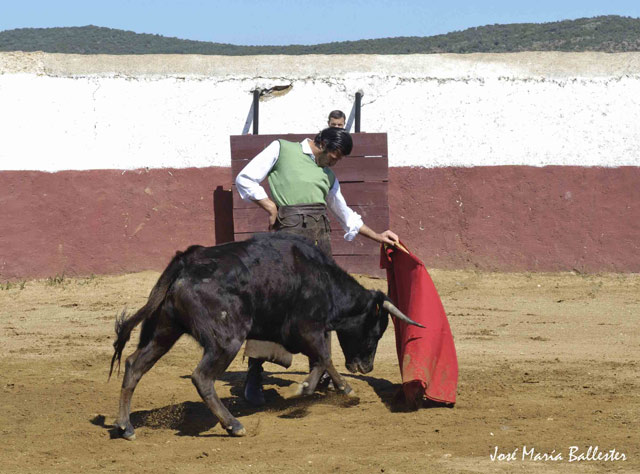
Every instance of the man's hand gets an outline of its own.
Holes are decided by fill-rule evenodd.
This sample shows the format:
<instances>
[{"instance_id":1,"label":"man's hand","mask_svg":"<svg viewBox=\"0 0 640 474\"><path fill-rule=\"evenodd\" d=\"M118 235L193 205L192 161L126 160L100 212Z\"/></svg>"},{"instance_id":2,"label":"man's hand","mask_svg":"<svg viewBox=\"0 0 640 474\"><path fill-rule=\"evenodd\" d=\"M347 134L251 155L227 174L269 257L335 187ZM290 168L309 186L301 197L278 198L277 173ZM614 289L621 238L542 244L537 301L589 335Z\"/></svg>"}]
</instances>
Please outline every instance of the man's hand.
<instances>
[{"instance_id":1,"label":"man's hand","mask_svg":"<svg viewBox=\"0 0 640 474\"><path fill-rule=\"evenodd\" d=\"M268 229L269 231L273 230L277 219L277 209L275 213L269 213L269 225Z\"/></svg>"},{"instance_id":2,"label":"man's hand","mask_svg":"<svg viewBox=\"0 0 640 474\"><path fill-rule=\"evenodd\" d=\"M258 206L262 208L268 213L269 217L269 225L268 230L272 230L275 223L277 219L277 207L275 203L269 198L265 198L265 199L254 201Z\"/></svg>"},{"instance_id":3,"label":"man's hand","mask_svg":"<svg viewBox=\"0 0 640 474\"><path fill-rule=\"evenodd\" d=\"M390 230L387 230L380 234L379 235L381 238L380 242L392 245L396 245L399 241L399 237L395 233Z\"/></svg>"},{"instance_id":4,"label":"man's hand","mask_svg":"<svg viewBox=\"0 0 640 474\"><path fill-rule=\"evenodd\" d=\"M395 233L390 230L387 230L380 234L374 231L370 228L364 224L363 224L359 231L359 233L371 239L380 243L385 243L390 245L394 245L399 242L399 237Z\"/></svg>"}]
</instances>

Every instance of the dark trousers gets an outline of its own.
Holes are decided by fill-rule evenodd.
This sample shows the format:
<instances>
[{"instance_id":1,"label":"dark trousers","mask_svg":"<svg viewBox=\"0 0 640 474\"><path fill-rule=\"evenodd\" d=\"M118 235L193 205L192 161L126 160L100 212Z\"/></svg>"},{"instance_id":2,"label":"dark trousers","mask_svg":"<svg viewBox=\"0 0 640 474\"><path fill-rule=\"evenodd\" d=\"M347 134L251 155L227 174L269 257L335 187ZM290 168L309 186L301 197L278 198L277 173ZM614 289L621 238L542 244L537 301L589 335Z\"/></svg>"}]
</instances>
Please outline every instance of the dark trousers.
<instances>
[{"instance_id":1,"label":"dark trousers","mask_svg":"<svg viewBox=\"0 0 640 474\"><path fill-rule=\"evenodd\" d=\"M283 206L278 209L277 219L274 225L273 230L302 236L310 240L329 256L332 256L330 236L330 223L328 218L326 205L320 203L316 204L306 204L291 206ZM260 362L269 361L288 368L291 363L291 354L280 346L281 350L275 351L271 342L248 340L245 346L245 355ZM331 335L327 334L327 343L330 354L331 352ZM274 352L279 354L274 357Z\"/></svg>"},{"instance_id":2,"label":"dark trousers","mask_svg":"<svg viewBox=\"0 0 640 474\"><path fill-rule=\"evenodd\" d=\"M327 207L323 204L303 204L292 206L283 206L278 209L277 219L274 225L273 229L278 232L285 232L305 237L310 240L329 256L332 256L330 233L330 223L327 214Z\"/></svg>"}]
</instances>

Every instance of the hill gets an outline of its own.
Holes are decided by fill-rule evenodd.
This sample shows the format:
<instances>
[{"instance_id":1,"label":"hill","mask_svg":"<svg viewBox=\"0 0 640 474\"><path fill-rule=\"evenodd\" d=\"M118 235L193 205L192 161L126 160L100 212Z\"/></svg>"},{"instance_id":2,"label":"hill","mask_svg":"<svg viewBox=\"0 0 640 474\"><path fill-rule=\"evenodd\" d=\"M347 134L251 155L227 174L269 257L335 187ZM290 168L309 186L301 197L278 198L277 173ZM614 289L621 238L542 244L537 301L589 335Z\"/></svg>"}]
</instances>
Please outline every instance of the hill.
<instances>
[{"instance_id":1,"label":"hill","mask_svg":"<svg viewBox=\"0 0 640 474\"><path fill-rule=\"evenodd\" d=\"M314 54L399 54L432 53L515 52L526 51L592 51L615 52L640 51L640 19L617 16L602 16L598 17L537 24L531 23L481 26L446 34L427 37L401 37L328 43L315 45L263 46L241 46L229 44L186 40L95 26L47 28L28 28L0 31L0 51L41 51L55 53L96 54L196 54L219 55L256 55L279 54L291 55Z\"/></svg>"}]
</instances>

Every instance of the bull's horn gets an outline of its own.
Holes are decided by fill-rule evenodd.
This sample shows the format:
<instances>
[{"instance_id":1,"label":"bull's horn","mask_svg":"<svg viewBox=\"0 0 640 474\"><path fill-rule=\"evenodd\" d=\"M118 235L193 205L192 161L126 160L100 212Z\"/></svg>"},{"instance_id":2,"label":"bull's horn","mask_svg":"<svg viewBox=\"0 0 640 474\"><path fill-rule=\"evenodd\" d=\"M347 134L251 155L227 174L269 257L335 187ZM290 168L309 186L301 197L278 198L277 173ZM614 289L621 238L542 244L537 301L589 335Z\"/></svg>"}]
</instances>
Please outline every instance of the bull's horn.
<instances>
[{"instance_id":1,"label":"bull's horn","mask_svg":"<svg viewBox=\"0 0 640 474\"><path fill-rule=\"evenodd\" d=\"M414 321L405 315L395 306L389 301L385 300L383 303L383 306L386 310L397 318L409 324L424 328L426 327Z\"/></svg>"}]
</instances>

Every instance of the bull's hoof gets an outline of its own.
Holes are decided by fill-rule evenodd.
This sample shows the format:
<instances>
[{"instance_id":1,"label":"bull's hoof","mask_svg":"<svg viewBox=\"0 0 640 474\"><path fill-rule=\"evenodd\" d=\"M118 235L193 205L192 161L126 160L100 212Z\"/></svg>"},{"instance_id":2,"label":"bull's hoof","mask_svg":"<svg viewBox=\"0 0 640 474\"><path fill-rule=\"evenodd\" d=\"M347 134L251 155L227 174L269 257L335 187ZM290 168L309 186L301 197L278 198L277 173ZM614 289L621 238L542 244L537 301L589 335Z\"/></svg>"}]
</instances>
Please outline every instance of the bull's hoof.
<instances>
[{"instance_id":1,"label":"bull's hoof","mask_svg":"<svg viewBox=\"0 0 640 474\"><path fill-rule=\"evenodd\" d=\"M283 397L287 399L296 398L302 396L306 387L302 384L294 383L286 389L285 396Z\"/></svg>"},{"instance_id":2,"label":"bull's hoof","mask_svg":"<svg viewBox=\"0 0 640 474\"><path fill-rule=\"evenodd\" d=\"M235 420L230 427L226 428L227 431L230 436L237 437L242 437L246 435L247 434L246 430L241 423L236 420Z\"/></svg>"},{"instance_id":3,"label":"bull's hoof","mask_svg":"<svg viewBox=\"0 0 640 474\"><path fill-rule=\"evenodd\" d=\"M301 383L295 383L289 386L286 390L284 394L284 398L296 398L304 396L312 395L314 391L309 388L311 388L308 381L307 383L306 381Z\"/></svg>"},{"instance_id":4,"label":"bull's hoof","mask_svg":"<svg viewBox=\"0 0 640 474\"><path fill-rule=\"evenodd\" d=\"M315 390L315 388L312 389L310 385L307 381L305 381L301 384L302 392L301 394L304 396L309 396L313 394Z\"/></svg>"},{"instance_id":5,"label":"bull's hoof","mask_svg":"<svg viewBox=\"0 0 640 474\"><path fill-rule=\"evenodd\" d=\"M350 397L356 397L356 392L347 384L346 384L342 387L338 387L338 393Z\"/></svg>"},{"instance_id":6,"label":"bull's hoof","mask_svg":"<svg viewBox=\"0 0 640 474\"><path fill-rule=\"evenodd\" d=\"M316 390L323 392L331 391L335 391L335 389L333 381L327 372L324 372L319 381L316 387Z\"/></svg>"},{"instance_id":7,"label":"bull's hoof","mask_svg":"<svg viewBox=\"0 0 640 474\"><path fill-rule=\"evenodd\" d=\"M130 422L128 422L124 425L117 424L119 434L121 437L127 440L132 441L136 439L136 437L133 426Z\"/></svg>"}]
</instances>

